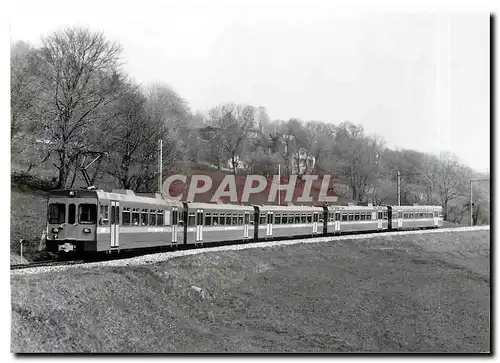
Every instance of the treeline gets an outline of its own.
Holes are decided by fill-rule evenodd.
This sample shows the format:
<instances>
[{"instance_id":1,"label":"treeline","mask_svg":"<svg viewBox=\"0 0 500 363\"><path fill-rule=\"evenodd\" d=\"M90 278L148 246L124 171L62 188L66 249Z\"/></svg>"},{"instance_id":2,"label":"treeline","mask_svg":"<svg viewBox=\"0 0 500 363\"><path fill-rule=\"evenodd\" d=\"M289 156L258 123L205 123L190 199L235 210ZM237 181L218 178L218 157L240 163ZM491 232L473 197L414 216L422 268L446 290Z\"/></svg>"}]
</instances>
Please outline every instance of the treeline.
<instances>
[{"instance_id":1,"label":"treeline","mask_svg":"<svg viewBox=\"0 0 500 363\"><path fill-rule=\"evenodd\" d=\"M73 187L84 158L101 153L107 155L96 162L90 173L92 183L110 179L116 187L137 190L153 190L157 188L158 154L158 140L163 142L163 175L190 171L202 164L233 173L276 174L279 164L283 175L313 173L334 175L333 193L355 202L394 203L396 170L401 171L401 200L403 204L418 203L441 204L445 211L445 219L458 223L466 222L471 206L469 200L469 180L477 175L451 155L436 156L409 150L389 150L378 135L366 135L362 126L347 122L336 125L321 121L271 120L264 107L228 103L216 105L205 112L193 112L186 100L165 84L138 85L122 70L121 45L108 40L103 34L80 28L67 28L45 37L37 48L21 41L11 46L11 140L13 169L21 169L24 174L39 174L41 169L50 176L54 188ZM473 211L477 224L489 223L489 185L475 183Z\"/></svg>"}]
</instances>

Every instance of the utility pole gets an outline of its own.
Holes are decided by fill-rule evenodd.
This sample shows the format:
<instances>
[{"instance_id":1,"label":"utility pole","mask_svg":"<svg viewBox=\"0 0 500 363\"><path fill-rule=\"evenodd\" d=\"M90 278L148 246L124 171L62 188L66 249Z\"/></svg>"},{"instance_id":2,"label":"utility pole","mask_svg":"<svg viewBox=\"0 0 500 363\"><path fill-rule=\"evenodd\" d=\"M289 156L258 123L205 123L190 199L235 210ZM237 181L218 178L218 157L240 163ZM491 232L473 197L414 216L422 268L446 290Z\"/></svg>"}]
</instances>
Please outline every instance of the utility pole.
<instances>
[{"instance_id":1,"label":"utility pole","mask_svg":"<svg viewBox=\"0 0 500 363\"><path fill-rule=\"evenodd\" d=\"M280 201L281 189L281 180L280 163L278 166L278 177L279 175L278 184L279 182L278 187L278 205L281 205Z\"/></svg>"},{"instance_id":2,"label":"utility pole","mask_svg":"<svg viewBox=\"0 0 500 363\"><path fill-rule=\"evenodd\" d=\"M472 182L475 181L488 181L491 179L487 178L479 178L477 179L470 179L470 226L473 226L473 205L472 201L473 199L473 195Z\"/></svg>"},{"instance_id":3,"label":"utility pole","mask_svg":"<svg viewBox=\"0 0 500 363\"><path fill-rule=\"evenodd\" d=\"M162 139L160 139L159 142L159 157L158 166L159 170L158 183L158 190L161 194L162 190Z\"/></svg>"},{"instance_id":4,"label":"utility pole","mask_svg":"<svg viewBox=\"0 0 500 363\"><path fill-rule=\"evenodd\" d=\"M401 200L400 196L401 190L401 179L400 181L401 174L399 170L397 170L397 192L398 206L402 205L401 204Z\"/></svg>"}]
</instances>

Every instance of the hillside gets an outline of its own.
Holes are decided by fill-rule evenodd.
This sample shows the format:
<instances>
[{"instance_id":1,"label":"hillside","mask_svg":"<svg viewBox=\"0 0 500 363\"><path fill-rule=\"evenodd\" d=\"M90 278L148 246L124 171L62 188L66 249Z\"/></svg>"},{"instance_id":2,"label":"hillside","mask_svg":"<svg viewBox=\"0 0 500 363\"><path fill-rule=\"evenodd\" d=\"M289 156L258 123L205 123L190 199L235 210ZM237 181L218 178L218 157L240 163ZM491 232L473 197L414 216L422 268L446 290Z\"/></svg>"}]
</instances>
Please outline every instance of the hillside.
<instances>
[{"instance_id":1,"label":"hillside","mask_svg":"<svg viewBox=\"0 0 500 363\"><path fill-rule=\"evenodd\" d=\"M157 264L142 266L105 267L90 269L73 268L63 273L51 272L34 275L12 275L12 352L486 352L490 350L490 328L489 231L477 231L382 237L358 240L340 240L333 243L316 243L201 254L176 258ZM192 285L202 287L207 293L204 300L192 289Z\"/></svg>"}]
</instances>

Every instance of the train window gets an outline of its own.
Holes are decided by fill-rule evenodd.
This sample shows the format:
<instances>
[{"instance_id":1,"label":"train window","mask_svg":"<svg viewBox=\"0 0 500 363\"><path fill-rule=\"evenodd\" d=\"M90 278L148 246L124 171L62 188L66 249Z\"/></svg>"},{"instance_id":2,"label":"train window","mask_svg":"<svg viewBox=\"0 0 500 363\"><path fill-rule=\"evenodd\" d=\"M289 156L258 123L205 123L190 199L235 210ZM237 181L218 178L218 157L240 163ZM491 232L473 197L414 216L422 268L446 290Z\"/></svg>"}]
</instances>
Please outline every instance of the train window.
<instances>
[{"instance_id":1,"label":"train window","mask_svg":"<svg viewBox=\"0 0 500 363\"><path fill-rule=\"evenodd\" d=\"M217 226L219 223L219 213L212 213L212 222L211 222L213 226Z\"/></svg>"},{"instance_id":2,"label":"train window","mask_svg":"<svg viewBox=\"0 0 500 363\"><path fill-rule=\"evenodd\" d=\"M305 223L307 222L307 218L305 214L302 214L301 217L301 223Z\"/></svg>"},{"instance_id":3,"label":"train window","mask_svg":"<svg viewBox=\"0 0 500 363\"><path fill-rule=\"evenodd\" d=\"M195 226L196 222L195 214L196 213L193 212L189 213L188 218L188 226Z\"/></svg>"},{"instance_id":4,"label":"train window","mask_svg":"<svg viewBox=\"0 0 500 363\"><path fill-rule=\"evenodd\" d=\"M288 224L289 216L288 214L283 214L281 219L281 223L284 224Z\"/></svg>"},{"instance_id":5,"label":"train window","mask_svg":"<svg viewBox=\"0 0 500 363\"><path fill-rule=\"evenodd\" d=\"M266 214L261 213L260 215L260 219L259 224L262 225L266 224Z\"/></svg>"},{"instance_id":6,"label":"train window","mask_svg":"<svg viewBox=\"0 0 500 363\"><path fill-rule=\"evenodd\" d=\"M419 213L419 218L424 218L424 213L422 212Z\"/></svg>"},{"instance_id":7,"label":"train window","mask_svg":"<svg viewBox=\"0 0 500 363\"><path fill-rule=\"evenodd\" d=\"M443 215L442 211L439 211L438 213L438 217L442 218L443 216Z\"/></svg>"},{"instance_id":8,"label":"train window","mask_svg":"<svg viewBox=\"0 0 500 363\"><path fill-rule=\"evenodd\" d=\"M372 213L368 213L366 217L366 220L371 220L372 218Z\"/></svg>"},{"instance_id":9,"label":"train window","mask_svg":"<svg viewBox=\"0 0 500 363\"><path fill-rule=\"evenodd\" d=\"M354 220L356 221L360 220L360 215L361 214L357 213L356 212Z\"/></svg>"},{"instance_id":10,"label":"train window","mask_svg":"<svg viewBox=\"0 0 500 363\"><path fill-rule=\"evenodd\" d=\"M225 213L220 213L219 222L220 225L224 225L226 224L225 221L226 221L225 217Z\"/></svg>"},{"instance_id":11,"label":"train window","mask_svg":"<svg viewBox=\"0 0 500 363\"><path fill-rule=\"evenodd\" d=\"M243 225L243 214L239 214L238 217L238 225Z\"/></svg>"},{"instance_id":12,"label":"train window","mask_svg":"<svg viewBox=\"0 0 500 363\"><path fill-rule=\"evenodd\" d=\"M213 222L212 218L212 214L208 212L206 213L205 214L205 221L204 225L209 226L211 226Z\"/></svg>"},{"instance_id":13,"label":"train window","mask_svg":"<svg viewBox=\"0 0 500 363\"><path fill-rule=\"evenodd\" d=\"M157 210L157 221L156 221L158 226L163 226L164 224L164 212L163 210ZM170 224L168 220L165 224L166 225Z\"/></svg>"},{"instance_id":14,"label":"train window","mask_svg":"<svg viewBox=\"0 0 500 363\"><path fill-rule=\"evenodd\" d=\"M133 208L132 211L132 224L135 225L139 225L140 216L138 208Z\"/></svg>"},{"instance_id":15,"label":"train window","mask_svg":"<svg viewBox=\"0 0 500 363\"><path fill-rule=\"evenodd\" d=\"M334 221L334 213L328 213L328 221L330 222Z\"/></svg>"},{"instance_id":16,"label":"train window","mask_svg":"<svg viewBox=\"0 0 500 363\"><path fill-rule=\"evenodd\" d=\"M74 224L76 219L76 205L72 203L72 204L69 205L68 210L68 224Z\"/></svg>"},{"instance_id":17,"label":"train window","mask_svg":"<svg viewBox=\"0 0 500 363\"><path fill-rule=\"evenodd\" d=\"M348 213L348 219L349 221L353 221L354 220L354 216L351 212L349 215Z\"/></svg>"},{"instance_id":18,"label":"train window","mask_svg":"<svg viewBox=\"0 0 500 363\"><path fill-rule=\"evenodd\" d=\"M226 225L231 225L232 223L231 224L232 220L232 213L226 213Z\"/></svg>"},{"instance_id":19,"label":"train window","mask_svg":"<svg viewBox=\"0 0 500 363\"><path fill-rule=\"evenodd\" d=\"M108 225L109 221L109 206L107 205L100 205L100 215L99 224L102 225Z\"/></svg>"},{"instance_id":20,"label":"train window","mask_svg":"<svg viewBox=\"0 0 500 363\"><path fill-rule=\"evenodd\" d=\"M141 225L144 226L148 225L148 209L142 209L141 212Z\"/></svg>"},{"instance_id":21,"label":"train window","mask_svg":"<svg viewBox=\"0 0 500 363\"><path fill-rule=\"evenodd\" d=\"M360 218L360 220L366 220L366 214L365 213L361 213Z\"/></svg>"},{"instance_id":22,"label":"train window","mask_svg":"<svg viewBox=\"0 0 500 363\"><path fill-rule=\"evenodd\" d=\"M124 207L122 213L122 224L125 225L130 225L131 216L130 213L130 208L126 207Z\"/></svg>"},{"instance_id":23,"label":"train window","mask_svg":"<svg viewBox=\"0 0 500 363\"><path fill-rule=\"evenodd\" d=\"M249 213L245 213L244 218L244 224L247 225L249 224L250 215Z\"/></svg>"},{"instance_id":24,"label":"train window","mask_svg":"<svg viewBox=\"0 0 500 363\"><path fill-rule=\"evenodd\" d=\"M252 212L250 212L250 224L254 224L254 213Z\"/></svg>"},{"instance_id":25,"label":"train window","mask_svg":"<svg viewBox=\"0 0 500 363\"><path fill-rule=\"evenodd\" d=\"M234 225L238 225L238 216L237 214L233 214L232 220L232 224Z\"/></svg>"},{"instance_id":26,"label":"train window","mask_svg":"<svg viewBox=\"0 0 500 363\"><path fill-rule=\"evenodd\" d=\"M300 215L298 214L297 213L294 217L294 223L296 224L300 223Z\"/></svg>"},{"instance_id":27,"label":"train window","mask_svg":"<svg viewBox=\"0 0 500 363\"><path fill-rule=\"evenodd\" d=\"M276 214L275 216L275 220L274 223L277 224L281 224L281 216L280 214Z\"/></svg>"},{"instance_id":28,"label":"train window","mask_svg":"<svg viewBox=\"0 0 500 363\"><path fill-rule=\"evenodd\" d=\"M150 210L149 219L149 225L153 225L152 226L156 225L156 210Z\"/></svg>"},{"instance_id":29,"label":"train window","mask_svg":"<svg viewBox=\"0 0 500 363\"><path fill-rule=\"evenodd\" d=\"M97 221L97 208L95 204L80 204L79 207L79 223L86 224L95 224Z\"/></svg>"},{"instance_id":30,"label":"train window","mask_svg":"<svg viewBox=\"0 0 500 363\"><path fill-rule=\"evenodd\" d=\"M431 213L428 213L428 218L432 219L433 217L433 212L429 212Z\"/></svg>"},{"instance_id":31,"label":"train window","mask_svg":"<svg viewBox=\"0 0 500 363\"><path fill-rule=\"evenodd\" d=\"M386 220L388 219L388 213L389 212L385 211L383 213L383 219Z\"/></svg>"},{"instance_id":32,"label":"train window","mask_svg":"<svg viewBox=\"0 0 500 363\"><path fill-rule=\"evenodd\" d=\"M404 219L408 219L408 213L404 213Z\"/></svg>"},{"instance_id":33,"label":"train window","mask_svg":"<svg viewBox=\"0 0 500 363\"><path fill-rule=\"evenodd\" d=\"M307 216L307 221L308 223L312 223L312 216L313 215L309 214Z\"/></svg>"},{"instance_id":34,"label":"train window","mask_svg":"<svg viewBox=\"0 0 500 363\"><path fill-rule=\"evenodd\" d=\"M342 213L342 221L347 221L348 219L348 215L344 213Z\"/></svg>"},{"instance_id":35,"label":"train window","mask_svg":"<svg viewBox=\"0 0 500 363\"><path fill-rule=\"evenodd\" d=\"M65 204L58 203L54 203L49 205L49 223L53 224L60 223L64 223L66 218L65 217L65 211L66 207Z\"/></svg>"}]
</instances>

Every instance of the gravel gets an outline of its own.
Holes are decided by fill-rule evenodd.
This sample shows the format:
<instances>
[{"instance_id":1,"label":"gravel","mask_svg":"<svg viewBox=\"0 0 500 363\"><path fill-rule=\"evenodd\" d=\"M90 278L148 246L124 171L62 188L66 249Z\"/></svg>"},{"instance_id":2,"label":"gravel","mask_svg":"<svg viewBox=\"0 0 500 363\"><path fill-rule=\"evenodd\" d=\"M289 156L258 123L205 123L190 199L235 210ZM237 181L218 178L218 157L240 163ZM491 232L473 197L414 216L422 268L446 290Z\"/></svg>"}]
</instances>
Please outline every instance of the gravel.
<instances>
[{"instance_id":1,"label":"gravel","mask_svg":"<svg viewBox=\"0 0 500 363\"><path fill-rule=\"evenodd\" d=\"M422 230L374 233L369 234L353 235L332 236L290 240L250 243L226 246L208 247L198 249L160 253L141 256L131 258L108 261L77 264L62 266L49 266L28 268L19 270L12 270L10 275L21 275L63 271L68 269L83 268L109 267L128 266L138 266L159 263L174 258L210 252L250 249L255 248L263 248L277 246L312 243L325 243L346 240L368 239L376 237L404 235L434 233L479 231L484 230L489 230L491 226L477 226L475 227L447 228L432 230Z\"/></svg>"}]
</instances>

